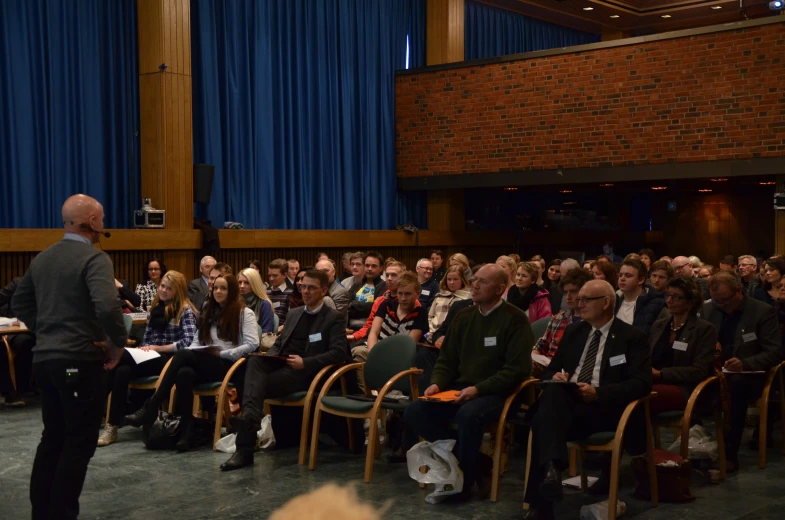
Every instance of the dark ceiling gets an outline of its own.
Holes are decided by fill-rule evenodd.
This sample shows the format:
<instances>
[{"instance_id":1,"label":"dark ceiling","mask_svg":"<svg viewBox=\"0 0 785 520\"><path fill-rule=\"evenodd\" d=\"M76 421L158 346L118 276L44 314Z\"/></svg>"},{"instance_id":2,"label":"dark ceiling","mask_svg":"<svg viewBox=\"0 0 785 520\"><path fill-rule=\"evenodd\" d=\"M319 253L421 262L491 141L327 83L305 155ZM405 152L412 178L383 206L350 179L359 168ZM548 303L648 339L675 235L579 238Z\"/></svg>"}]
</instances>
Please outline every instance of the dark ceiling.
<instances>
[{"instance_id":1,"label":"dark ceiling","mask_svg":"<svg viewBox=\"0 0 785 520\"><path fill-rule=\"evenodd\" d=\"M740 12L740 0L478 0L484 3L504 8L561 25L599 34L606 32L623 32L630 36L643 35L738 21L748 18L778 15L768 9L769 0L743 0L744 12Z\"/></svg>"}]
</instances>

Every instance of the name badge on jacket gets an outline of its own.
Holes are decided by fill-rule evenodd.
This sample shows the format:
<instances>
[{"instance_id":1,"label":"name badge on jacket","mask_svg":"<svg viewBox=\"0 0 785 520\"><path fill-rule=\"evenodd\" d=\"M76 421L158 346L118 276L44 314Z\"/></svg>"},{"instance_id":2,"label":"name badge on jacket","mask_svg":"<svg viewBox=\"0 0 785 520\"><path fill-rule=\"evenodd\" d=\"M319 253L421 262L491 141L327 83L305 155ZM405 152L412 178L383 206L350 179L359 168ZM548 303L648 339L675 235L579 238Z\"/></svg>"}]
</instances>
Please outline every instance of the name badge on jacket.
<instances>
[{"instance_id":1,"label":"name badge on jacket","mask_svg":"<svg viewBox=\"0 0 785 520\"><path fill-rule=\"evenodd\" d=\"M425 296L429 296L430 295L430 291L428 290L421 290L421 294Z\"/></svg>"},{"instance_id":2,"label":"name badge on jacket","mask_svg":"<svg viewBox=\"0 0 785 520\"><path fill-rule=\"evenodd\" d=\"M273 302L272 307L275 309L279 308L281 305L281 303L279 302Z\"/></svg>"},{"instance_id":3,"label":"name badge on jacket","mask_svg":"<svg viewBox=\"0 0 785 520\"><path fill-rule=\"evenodd\" d=\"M317 342L322 340L322 334L320 333L317 333L309 335L309 342L314 343L312 342Z\"/></svg>"},{"instance_id":4,"label":"name badge on jacket","mask_svg":"<svg viewBox=\"0 0 785 520\"><path fill-rule=\"evenodd\" d=\"M743 342L751 342L757 340L757 336L755 332L750 332L752 333L743 334L742 336Z\"/></svg>"},{"instance_id":5,"label":"name badge on jacket","mask_svg":"<svg viewBox=\"0 0 785 520\"><path fill-rule=\"evenodd\" d=\"M496 337L485 337L484 340L484 346L487 347L492 347L497 345L497 342Z\"/></svg>"},{"instance_id":6,"label":"name badge on jacket","mask_svg":"<svg viewBox=\"0 0 785 520\"><path fill-rule=\"evenodd\" d=\"M611 366L615 366L623 364L627 363L626 362L626 356L625 354L621 354L621 355L610 357L609 361L610 365Z\"/></svg>"},{"instance_id":7,"label":"name badge on jacket","mask_svg":"<svg viewBox=\"0 0 785 520\"><path fill-rule=\"evenodd\" d=\"M675 341L673 344L673 349L681 351L686 351L688 347L688 343L681 341Z\"/></svg>"}]
</instances>

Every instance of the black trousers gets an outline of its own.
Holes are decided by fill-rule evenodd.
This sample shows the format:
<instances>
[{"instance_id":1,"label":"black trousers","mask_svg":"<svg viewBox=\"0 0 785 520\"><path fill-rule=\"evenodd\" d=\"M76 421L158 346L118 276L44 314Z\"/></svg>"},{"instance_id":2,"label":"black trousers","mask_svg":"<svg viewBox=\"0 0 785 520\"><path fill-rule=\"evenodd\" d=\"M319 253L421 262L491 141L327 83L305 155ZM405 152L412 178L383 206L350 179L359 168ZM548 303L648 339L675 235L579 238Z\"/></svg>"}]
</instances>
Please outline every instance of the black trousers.
<instances>
[{"instance_id":1,"label":"black trousers","mask_svg":"<svg viewBox=\"0 0 785 520\"><path fill-rule=\"evenodd\" d=\"M126 349L117 367L108 373L107 384L108 392L112 393L112 400L109 418L109 424L117 426L122 424L127 411L126 406L128 390L130 381L139 378L159 375L171 355L165 353L159 358L152 359L137 365Z\"/></svg>"},{"instance_id":2,"label":"black trousers","mask_svg":"<svg viewBox=\"0 0 785 520\"><path fill-rule=\"evenodd\" d=\"M252 356L248 359L244 382L244 386L242 406L242 415L250 423L256 425L260 424L263 411L264 399L283 397L295 392L307 390L313 378L307 370L296 370L285 365L281 366L280 362L272 359L267 359L263 356ZM256 434L250 430L237 431L236 448L238 452L253 453L256 439Z\"/></svg>"},{"instance_id":3,"label":"black trousers","mask_svg":"<svg viewBox=\"0 0 785 520\"><path fill-rule=\"evenodd\" d=\"M594 433L610 431L615 431L625 407L607 407L594 403L586 403L581 400L575 387L571 385L550 384L545 387L539 398L536 411L531 426L533 437L529 481L526 491L526 502L535 505L542 502L537 495L537 490L544 477L544 467L550 461L559 469L566 469L570 463L567 442L582 440ZM632 423L625 434L625 447L631 452L636 454L641 453L641 446L645 441L645 418L644 413L636 413L631 419Z\"/></svg>"},{"instance_id":4,"label":"black trousers","mask_svg":"<svg viewBox=\"0 0 785 520\"><path fill-rule=\"evenodd\" d=\"M193 398L193 390L196 385L211 382L222 381L234 362L201 351L189 350L182 350L175 353L173 359L156 392L151 399L152 403L157 407L168 397L173 386L177 385L175 413L180 416L183 422L189 421L193 418L192 414Z\"/></svg>"},{"instance_id":5,"label":"black trousers","mask_svg":"<svg viewBox=\"0 0 785 520\"><path fill-rule=\"evenodd\" d=\"M726 458L734 462L738 462L738 452L746 423L747 407L761 397L766 375L760 375L731 375L727 376L730 396L730 429L726 441Z\"/></svg>"},{"instance_id":6,"label":"black trousers","mask_svg":"<svg viewBox=\"0 0 785 520\"><path fill-rule=\"evenodd\" d=\"M437 361L440 353L439 349L429 347L417 346L415 364L416 368L422 369L423 373L418 376L418 387L420 395L425 391L430 384L431 375Z\"/></svg>"},{"instance_id":7,"label":"black trousers","mask_svg":"<svg viewBox=\"0 0 785 520\"><path fill-rule=\"evenodd\" d=\"M79 501L89 462L95 452L105 401L105 373L101 362L53 360L34 363L33 372L41 391L41 404L44 429L36 453L30 482L30 498L32 506L32 516L33 520L56 519L76 519L79 513ZM69 369L78 371L67 375Z\"/></svg>"},{"instance_id":8,"label":"black trousers","mask_svg":"<svg viewBox=\"0 0 785 520\"><path fill-rule=\"evenodd\" d=\"M15 359L16 381L18 386L17 390L21 391L29 389L32 370L32 350L36 343L35 336L30 333L22 333L8 336L9 344L14 354ZM9 360L4 345L0 344L0 395L4 396L14 392L13 384L10 378L9 365Z\"/></svg>"}]
</instances>

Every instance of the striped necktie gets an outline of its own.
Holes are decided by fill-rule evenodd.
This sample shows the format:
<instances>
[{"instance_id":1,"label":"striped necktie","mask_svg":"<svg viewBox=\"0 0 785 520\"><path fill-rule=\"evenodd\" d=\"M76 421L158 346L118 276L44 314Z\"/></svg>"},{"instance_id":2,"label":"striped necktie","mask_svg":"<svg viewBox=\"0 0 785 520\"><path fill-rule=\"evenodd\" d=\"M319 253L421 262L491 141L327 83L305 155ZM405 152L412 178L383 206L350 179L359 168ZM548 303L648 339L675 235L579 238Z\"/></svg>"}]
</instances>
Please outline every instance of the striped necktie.
<instances>
[{"instance_id":1,"label":"striped necktie","mask_svg":"<svg viewBox=\"0 0 785 520\"><path fill-rule=\"evenodd\" d=\"M593 334L579 375L578 382L581 382L591 384L592 377L596 363L596 360L600 344L601 334L600 330L596 330Z\"/></svg>"}]
</instances>

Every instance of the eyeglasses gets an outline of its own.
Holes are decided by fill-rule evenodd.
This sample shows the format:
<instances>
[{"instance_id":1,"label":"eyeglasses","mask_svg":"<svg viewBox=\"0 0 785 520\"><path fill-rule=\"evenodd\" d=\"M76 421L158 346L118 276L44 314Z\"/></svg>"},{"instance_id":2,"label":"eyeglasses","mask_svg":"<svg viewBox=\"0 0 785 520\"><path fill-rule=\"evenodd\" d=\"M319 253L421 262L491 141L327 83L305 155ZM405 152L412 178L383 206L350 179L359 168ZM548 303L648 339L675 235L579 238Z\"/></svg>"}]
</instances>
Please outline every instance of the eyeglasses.
<instances>
[{"instance_id":1,"label":"eyeglasses","mask_svg":"<svg viewBox=\"0 0 785 520\"><path fill-rule=\"evenodd\" d=\"M579 305L585 305L592 301L598 300L604 298L606 298L606 296L597 296L595 297L583 297L579 298L576 300Z\"/></svg>"},{"instance_id":2,"label":"eyeglasses","mask_svg":"<svg viewBox=\"0 0 785 520\"><path fill-rule=\"evenodd\" d=\"M733 300L733 296L732 296L722 299L712 298L711 300L714 305L722 307L728 304Z\"/></svg>"},{"instance_id":3,"label":"eyeglasses","mask_svg":"<svg viewBox=\"0 0 785 520\"><path fill-rule=\"evenodd\" d=\"M148 268L148 271L161 271L161 269L159 268Z\"/></svg>"},{"instance_id":4,"label":"eyeglasses","mask_svg":"<svg viewBox=\"0 0 785 520\"><path fill-rule=\"evenodd\" d=\"M756 264L752 264L749 263L745 264L739 264L740 269L742 267L746 268L751 267L757 267L757 265Z\"/></svg>"},{"instance_id":5,"label":"eyeglasses","mask_svg":"<svg viewBox=\"0 0 785 520\"><path fill-rule=\"evenodd\" d=\"M667 299L671 299L674 301L678 302L687 299L685 296L676 294L668 293L667 293L665 297L666 301Z\"/></svg>"}]
</instances>

